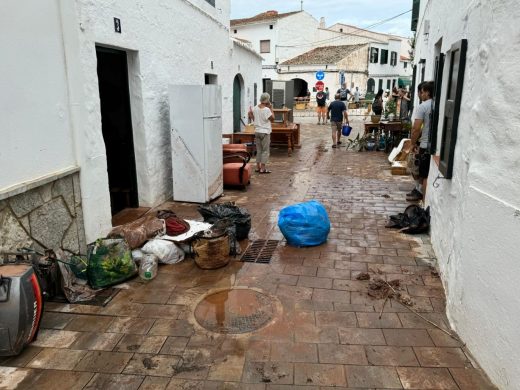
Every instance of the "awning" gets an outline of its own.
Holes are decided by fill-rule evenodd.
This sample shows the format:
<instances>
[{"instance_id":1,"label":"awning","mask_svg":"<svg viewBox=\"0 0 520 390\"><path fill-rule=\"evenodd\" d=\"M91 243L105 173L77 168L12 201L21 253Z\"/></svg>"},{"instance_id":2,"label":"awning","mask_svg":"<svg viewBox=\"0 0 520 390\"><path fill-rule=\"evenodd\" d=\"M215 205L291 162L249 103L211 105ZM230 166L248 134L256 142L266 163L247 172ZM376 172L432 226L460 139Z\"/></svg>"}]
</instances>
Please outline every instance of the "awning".
<instances>
[{"instance_id":1,"label":"awning","mask_svg":"<svg viewBox=\"0 0 520 390\"><path fill-rule=\"evenodd\" d=\"M398 87L401 88L405 87L413 85L412 84L412 78L410 77L406 77L404 78L398 78Z\"/></svg>"}]
</instances>

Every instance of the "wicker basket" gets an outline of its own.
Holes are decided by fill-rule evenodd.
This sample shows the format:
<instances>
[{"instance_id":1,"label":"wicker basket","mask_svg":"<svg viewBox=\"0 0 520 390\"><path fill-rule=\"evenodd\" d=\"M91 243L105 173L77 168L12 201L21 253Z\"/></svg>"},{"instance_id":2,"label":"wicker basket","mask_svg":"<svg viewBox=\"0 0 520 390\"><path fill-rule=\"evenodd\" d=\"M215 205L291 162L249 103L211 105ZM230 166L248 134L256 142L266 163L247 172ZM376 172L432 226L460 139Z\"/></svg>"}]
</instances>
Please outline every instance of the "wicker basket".
<instances>
[{"instance_id":1,"label":"wicker basket","mask_svg":"<svg viewBox=\"0 0 520 390\"><path fill-rule=\"evenodd\" d=\"M228 264L230 260L229 253L230 253L229 238L227 234L217 237L200 237L196 239L193 245L195 263L202 269L214 269L222 267Z\"/></svg>"}]
</instances>

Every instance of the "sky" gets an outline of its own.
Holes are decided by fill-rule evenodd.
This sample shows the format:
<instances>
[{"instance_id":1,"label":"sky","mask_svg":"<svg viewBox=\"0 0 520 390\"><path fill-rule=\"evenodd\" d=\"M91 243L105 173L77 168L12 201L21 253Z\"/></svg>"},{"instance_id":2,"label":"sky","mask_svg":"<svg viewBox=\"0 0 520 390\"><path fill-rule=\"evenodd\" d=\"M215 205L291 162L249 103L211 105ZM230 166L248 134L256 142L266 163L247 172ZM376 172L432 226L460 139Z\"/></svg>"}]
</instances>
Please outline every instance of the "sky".
<instances>
[{"instance_id":1,"label":"sky","mask_svg":"<svg viewBox=\"0 0 520 390\"><path fill-rule=\"evenodd\" d=\"M303 9L319 21L320 17L325 17L325 23L327 27L337 23L342 23L364 28L393 17L407 11L411 11L412 6L412 0L303 0ZM248 18L269 10L276 10L281 13L301 10L301 0L263 0L259 1L245 0L231 0L231 19ZM410 30L411 18L411 12L407 12L406 14L382 24L369 29L376 31L407 37L413 36Z\"/></svg>"}]
</instances>

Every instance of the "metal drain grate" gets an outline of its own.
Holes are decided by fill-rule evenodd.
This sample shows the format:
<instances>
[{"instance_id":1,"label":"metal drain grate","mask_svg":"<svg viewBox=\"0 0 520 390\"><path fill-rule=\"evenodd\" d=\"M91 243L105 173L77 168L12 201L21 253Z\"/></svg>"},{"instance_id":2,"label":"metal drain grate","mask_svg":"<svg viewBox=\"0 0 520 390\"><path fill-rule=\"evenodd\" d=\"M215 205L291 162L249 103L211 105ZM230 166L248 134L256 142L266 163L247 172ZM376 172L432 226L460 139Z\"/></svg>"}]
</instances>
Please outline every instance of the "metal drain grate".
<instances>
[{"instance_id":1,"label":"metal drain grate","mask_svg":"<svg viewBox=\"0 0 520 390\"><path fill-rule=\"evenodd\" d=\"M269 264L272 256L278 245L279 240L255 240L247 249L241 259L242 262L252 262L256 263Z\"/></svg>"}]
</instances>

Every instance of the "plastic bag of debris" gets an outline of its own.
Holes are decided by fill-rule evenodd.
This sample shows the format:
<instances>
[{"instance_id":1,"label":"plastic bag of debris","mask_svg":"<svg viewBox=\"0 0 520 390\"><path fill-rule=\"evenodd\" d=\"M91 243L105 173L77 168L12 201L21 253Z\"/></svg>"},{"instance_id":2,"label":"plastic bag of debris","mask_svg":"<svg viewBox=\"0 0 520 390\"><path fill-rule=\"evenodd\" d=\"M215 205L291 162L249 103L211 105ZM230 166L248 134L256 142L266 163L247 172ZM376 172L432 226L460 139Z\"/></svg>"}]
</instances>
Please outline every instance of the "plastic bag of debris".
<instances>
[{"instance_id":1,"label":"plastic bag of debris","mask_svg":"<svg viewBox=\"0 0 520 390\"><path fill-rule=\"evenodd\" d=\"M184 251L174 243L166 240L155 239L148 242L142 247L142 251L147 254L153 254L158 258L160 263L165 264L174 264L184 260L185 256Z\"/></svg>"},{"instance_id":2,"label":"plastic bag of debris","mask_svg":"<svg viewBox=\"0 0 520 390\"><path fill-rule=\"evenodd\" d=\"M199 206L198 209L199 213L203 216L205 222L208 222L213 224L220 220L226 219L233 221L236 229L235 234L236 239L240 241L247 238L251 227L251 217L248 211L244 208L238 207L232 201L219 204L207 204Z\"/></svg>"},{"instance_id":3,"label":"plastic bag of debris","mask_svg":"<svg viewBox=\"0 0 520 390\"><path fill-rule=\"evenodd\" d=\"M132 257L130 249L127 243L124 239L98 239L96 242L88 245L88 266L87 270L88 280L92 288L102 288L111 286L122 282L137 274L137 267Z\"/></svg>"},{"instance_id":4,"label":"plastic bag of debris","mask_svg":"<svg viewBox=\"0 0 520 390\"><path fill-rule=\"evenodd\" d=\"M279 214L278 225L282 233L286 239L289 245L299 247L314 246L319 245L327 241L328 234L330 231L330 222L325 208L320 202L314 201L310 201L289 206L282 209Z\"/></svg>"},{"instance_id":5,"label":"plastic bag of debris","mask_svg":"<svg viewBox=\"0 0 520 390\"><path fill-rule=\"evenodd\" d=\"M56 252L57 261L61 276L61 285L63 293L70 303L74 303L88 301L94 299L97 293L98 292L88 286L85 280L79 279L76 274L72 269L70 260L76 256L67 256L61 249L57 249Z\"/></svg>"},{"instance_id":6,"label":"plastic bag of debris","mask_svg":"<svg viewBox=\"0 0 520 390\"><path fill-rule=\"evenodd\" d=\"M147 215L136 220L130 223L114 227L111 231L108 236L110 238L122 237L126 240L130 248L133 249L140 247L148 240L158 235L166 233L165 221L152 215Z\"/></svg>"}]
</instances>

